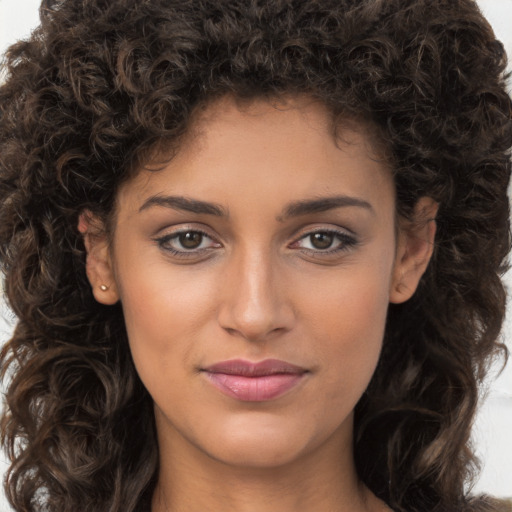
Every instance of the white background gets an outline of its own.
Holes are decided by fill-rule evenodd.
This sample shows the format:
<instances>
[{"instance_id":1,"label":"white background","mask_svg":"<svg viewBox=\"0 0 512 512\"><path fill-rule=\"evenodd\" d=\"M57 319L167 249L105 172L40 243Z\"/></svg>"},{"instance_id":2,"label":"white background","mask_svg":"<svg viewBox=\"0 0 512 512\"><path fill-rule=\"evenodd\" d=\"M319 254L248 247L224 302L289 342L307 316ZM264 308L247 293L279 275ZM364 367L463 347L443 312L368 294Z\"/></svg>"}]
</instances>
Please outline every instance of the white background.
<instances>
[{"instance_id":1,"label":"white background","mask_svg":"<svg viewBox=\"0 0 512 512\"><path fill-rule=\"evenodd\" d=\"M491 383L485 401L480 410L474 429L474 439L477 450L483 462L483 472L475 488L475 492L484 492L504 497L512 497L512 358L502 374ZM28 36L30 32L38 23L38 8L39 0L0 0L0 55L4 52L8 45L21 38ZM478 0L479 5L493 26L497 36L505 45L512 62L512 0ZM7 309L0 296L0 345L8 339L14 320L13 316ZM512 351L512 307L509 303L509 312L503 333L503 338ZM10 510L0 490L0 511L4 512ZM0 455L0 479L6 469L6 463ZM506 275L506 282L512 288L512 274Z\"/></svg>"}]
</instances>

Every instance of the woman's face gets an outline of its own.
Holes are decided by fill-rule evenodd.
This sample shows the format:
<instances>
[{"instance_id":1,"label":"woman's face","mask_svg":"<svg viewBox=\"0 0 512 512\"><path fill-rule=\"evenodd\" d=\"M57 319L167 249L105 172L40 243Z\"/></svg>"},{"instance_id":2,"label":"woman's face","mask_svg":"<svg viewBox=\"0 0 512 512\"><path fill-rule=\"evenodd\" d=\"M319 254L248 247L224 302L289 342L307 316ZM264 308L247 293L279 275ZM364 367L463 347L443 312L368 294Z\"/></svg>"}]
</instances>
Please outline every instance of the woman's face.
<instances>
[{"instance_id":1,"label":"woman's face","mask_svg":"<svg viewBox=\"0 0 512 512\"><path fill-rule=\"evenodd\" d=\"M321 105L301 99L276 106L258 100L241 109L227 97L208 107L198 118L177 156L160 171L142 171L120 189L112 248L103 267L94 268L103 253L89 246L88 272L98 301L108 303L121 300L132 355L137 371L154 401L159 441L174 450L193 450L229 464L262 467L281 465L311 453L323 446L350 447L353 410L373 375L381 349L388 303L404 301L412 294L423 269L412 277L411 254L417 256L419 244L403 234L396 238L394 185L390 171L376 158L364 134L341 128L341 139L336 143L332 136L330 116ZM109 291L97 289L105 280Z\"/></svg>"}]
</instances>

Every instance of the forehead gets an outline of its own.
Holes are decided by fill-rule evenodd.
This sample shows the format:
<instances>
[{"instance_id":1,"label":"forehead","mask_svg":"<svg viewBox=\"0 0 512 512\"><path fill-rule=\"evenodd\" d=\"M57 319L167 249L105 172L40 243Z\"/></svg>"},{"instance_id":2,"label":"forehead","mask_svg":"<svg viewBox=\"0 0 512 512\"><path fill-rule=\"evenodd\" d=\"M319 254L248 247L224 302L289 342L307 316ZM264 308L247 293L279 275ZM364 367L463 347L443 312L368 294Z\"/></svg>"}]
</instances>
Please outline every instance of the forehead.
<instances>
[{"instance_id":1,"label":"forehead","mask_svg":"<svg viewBox=\"0 0 512 512\"><path fill-rule=\"evenodd\" d=\"M180 146L171 159L157 158L124 186L120 195L138 196L139 202L149 195L163 193L178 193L189 196L197 196L217 202L229 199L229 193L276 198L276 202L339 193L358 195L390 189L392 177L382 152L378 151L373 132L364 125L351 120L342 120L335 125L332 113L321 103L309 97L288 97L273 101L261 100L243 101L227 96L197 109L192 116L189 130L180 142Z\"/></svg>"},{"instance_id":2,"label":"forehead","mask_svg":"<svg viewBox=\"0 0 512 512\"><path fill-rule=\"evenodd\" d=\"M281 137L288 138L294 134L294 128L302 131L306 128L321 134L326 144L363 143L366 149L375 159L386 160L386 150L376 127L369 122L361 119L356 120L354 116L335 114L322 102L306 94L284 95L268 99L258 98L245 99L227 95L215 100L200 105L192 113L187 134L180 142L180 148L197 149L197 145L219 129L244 123L245 133L252 128L256 131L262 128L268 132L269 137ZM286 130L281 130L284 123L288 125ZM277 128L276 132L271 130Z\"/></svg>"}]
</instances>

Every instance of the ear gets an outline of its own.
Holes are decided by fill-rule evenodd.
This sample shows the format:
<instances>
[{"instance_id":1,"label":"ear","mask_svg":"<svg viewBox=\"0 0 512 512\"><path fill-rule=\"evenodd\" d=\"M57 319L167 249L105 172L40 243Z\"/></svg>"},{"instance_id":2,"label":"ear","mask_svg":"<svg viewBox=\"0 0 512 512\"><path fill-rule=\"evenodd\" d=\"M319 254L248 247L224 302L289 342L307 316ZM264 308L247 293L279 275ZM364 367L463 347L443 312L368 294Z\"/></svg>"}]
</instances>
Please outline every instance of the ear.
<instances>
[{"instance_id":1,"label":"ear","mask_svg":"<svg viewBox=\"0 0 512 512\"><path fill-rule=\"evenodd\" d=\"M422 276L427 268L433 252L436 229L436 217L439 204L429 197L421 197L415 206L413 219L401 223L398 236L397 251L393 272L389 300L393 303L401 303L407 301L415 292Z\"/></svg>"},{"instance_id":2,"label":"ear","mask_svg":"<svg viewBox=\"0 0 512 512\"><path fill-rule=\"evenodd\" d=\"M78 230L82 234L87 254L86 259L86 274L91 285L94 297L99 302L106 305L114 305L119 299L118 292L115 281L113 271L108 237L103 222L89 211L85 210L80 214L78 224Z\"/></svg>"}]
</instances>

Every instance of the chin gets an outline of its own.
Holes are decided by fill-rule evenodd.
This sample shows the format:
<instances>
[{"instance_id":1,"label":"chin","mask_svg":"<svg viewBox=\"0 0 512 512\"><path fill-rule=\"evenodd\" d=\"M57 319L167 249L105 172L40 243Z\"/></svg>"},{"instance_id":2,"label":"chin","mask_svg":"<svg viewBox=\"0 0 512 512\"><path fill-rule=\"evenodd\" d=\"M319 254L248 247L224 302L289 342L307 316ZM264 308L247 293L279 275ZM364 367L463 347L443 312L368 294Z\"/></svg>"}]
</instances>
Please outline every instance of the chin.
<instances>
[{"instance_id":1,"label":"chin","mask_svg":"<svg viewBox=\"0 0 512 512\"><path fill-rule=\"evenodd\" d=\"M213 459L233 467L257 470L277 468L288 465L301 458L307 450L305 447L291 441L286 442L281 438L270 439L267 437L259 436L259 438L232 440L220 447L216 446L208 453Z\"/></svg>"},{"instance_id":2,"label":"chin","mask_svg":"<svg viewBox=\"0 0 512 512\"><path fill-rule=\"evenodd\" d=\"M334 426L330 430L318 431L314 428L308 428L308 422L274 417L249 415L249 418L238 418L224 425L219 429L215 429L210 423L209 442L202 444L202 450L215 460L234 467L253 469L270 469L285 466L306 457L311 453L318 451L327 439L337 437L341 440L347 438L347 432L351 432L351 422L347 422L348 428ZM201 445L196 444L201 450Z\"/></svg>"}]
</instances>

